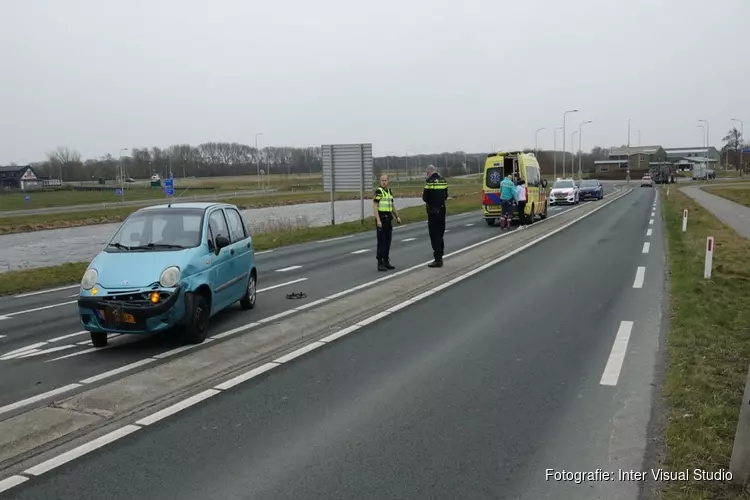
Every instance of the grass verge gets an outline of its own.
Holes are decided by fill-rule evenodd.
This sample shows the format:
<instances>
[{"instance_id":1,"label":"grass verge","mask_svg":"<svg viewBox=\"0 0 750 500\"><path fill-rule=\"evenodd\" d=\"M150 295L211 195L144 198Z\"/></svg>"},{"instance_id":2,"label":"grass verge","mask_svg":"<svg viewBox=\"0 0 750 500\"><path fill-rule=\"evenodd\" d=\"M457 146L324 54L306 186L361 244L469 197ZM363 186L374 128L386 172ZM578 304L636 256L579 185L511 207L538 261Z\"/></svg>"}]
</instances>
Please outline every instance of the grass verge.
<instances>
[{"instance_id":1,"label":"grass verge","mask_svg":"<svg viewBox=\"0 0 750 500\"><path fill-rule=\"evenodd\" d=\"M750 206L750 184L743 184L733 187L710 187L704 188L704 191L724 198L739 204L747 206Z\"/></svg>"},{"instance_id":2,"label":"grass verge","mask_svg":"<svg viewBox=\"0 0 750 500\"><path fill-rule=\"evenodd\" d=\"M662 188L663 209L667 230L670 294L670 329L668 339L668 368L664 391L669 413L666 441L667 445L666 469L673 471L700 469L707 471L727 470L729 464L750 356L750 309L747 305L750 294L750 242L738 235L677 189L672 189L668 198ZM664 499L729 499L750 498L747 490L717 481L691 482L672 481L661 485ZM715 246L712 279L703 279L706 237L715 236ZM682 212L686 207L690 214L687 233L682 233Z\"/></svg>"},{"instance_id":3,"label":"grass verge","mask_svg":"<svg viewBox=\"0 0 750 500\"><path fill-rule=\"evenodd\" d=\"M263 229L272 229L253 235L255 251L260 251L297 244L315 241L368 231L374 231L375 225L373 217L369 217L364 221L348 222L333 226L311 227L299 227L299 224L277 224L274 229L267 225ZM0 274L0 295L14 294L77 283L88 265L87 261L79 263L70 263L54 266L12 271ZM448 214L451 215L480 210L478 192L450 199L448 203ZM426 213L422 205L403 209L399 211L403 224L426 221Z\"/></svg>"}]
</instances>

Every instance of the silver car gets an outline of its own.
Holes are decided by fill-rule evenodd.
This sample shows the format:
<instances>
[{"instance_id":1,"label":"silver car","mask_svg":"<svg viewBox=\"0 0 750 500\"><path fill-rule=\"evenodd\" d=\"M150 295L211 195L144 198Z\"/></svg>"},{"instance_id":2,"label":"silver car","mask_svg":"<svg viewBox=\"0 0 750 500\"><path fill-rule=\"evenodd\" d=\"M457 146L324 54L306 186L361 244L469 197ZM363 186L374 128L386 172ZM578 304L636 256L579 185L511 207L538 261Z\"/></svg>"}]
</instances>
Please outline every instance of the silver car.
<instances>
[{"instance_id":1,"label":"silver car","mask_svg":"<svg viewBox=\"0 0 750 500\"><path fill-rule=\"evenodd\" d=\"M558 179L553 185L549 197L549 205L570 204L578 204L580 200L579 197L579 189L575 182L571 179Z\"/></svg>"}]
</instances>

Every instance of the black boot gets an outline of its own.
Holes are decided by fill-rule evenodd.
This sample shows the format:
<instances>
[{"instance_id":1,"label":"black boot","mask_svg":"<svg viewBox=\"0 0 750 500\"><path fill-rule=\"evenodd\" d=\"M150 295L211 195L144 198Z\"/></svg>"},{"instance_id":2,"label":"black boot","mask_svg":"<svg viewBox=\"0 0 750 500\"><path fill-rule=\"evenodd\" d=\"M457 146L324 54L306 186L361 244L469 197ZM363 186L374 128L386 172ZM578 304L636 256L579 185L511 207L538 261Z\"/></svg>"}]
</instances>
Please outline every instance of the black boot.
<instances>
[{"instance_id":1,"label":"black boot","mask_svg":"<svg viewBox=\"0 0 750 500\"><path fill-rule=\"evenodd\" d=\"M385 259L384 259L383 263L386 269L391 270L395 269L395 266L393 266L388 258L387 258Z\"/></svg>"},{"instance_id":2,"label":"black boot","mask_svg":"<svg viewBox=\"0 0 750 500\"><path fill-rule=\"evenodd\" d=\"M433 268L438 268L443 267L443 264L442 259L435 259L434 261L429 264L428 263L428 267Z\"/></svg>"},{"instance_id":3,"label":"black boot","mask_svg":"<svg viewBox=\"0 0 750 500\"><path fill-rule=\"evenodd\" d=\"M378 265L377 270L380 271L386 271L388 270L383 261L384 260L378 259Z\"/></svg>"}]
</instances>

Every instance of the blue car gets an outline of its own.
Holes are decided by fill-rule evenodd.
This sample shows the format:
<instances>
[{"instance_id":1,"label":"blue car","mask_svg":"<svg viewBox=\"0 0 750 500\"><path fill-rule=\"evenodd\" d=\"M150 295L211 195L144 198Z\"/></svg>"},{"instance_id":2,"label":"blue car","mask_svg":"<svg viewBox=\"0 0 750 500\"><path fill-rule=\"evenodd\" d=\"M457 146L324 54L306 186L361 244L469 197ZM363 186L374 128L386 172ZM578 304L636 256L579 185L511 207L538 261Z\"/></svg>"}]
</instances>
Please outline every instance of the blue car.
<instances>
[{"instance_id":1,"label":"blue car","mask_svg":"<svg viewBox=\"0 0 750 500\"><path fill-rule=\"evenodd\" d=\"M95 347L106 347L108 334L147 334L165 331L174 328L179 329L188 343L199 344L206 340L209 318L238 302L243 310L253 309L256 302L258 276L252 238L240 212L235 205L216 203L181 203L146 207L135 212L126 219L106 246L91 262L82 279L78 302L80 318Z\"/></svg>"}]
</instances>

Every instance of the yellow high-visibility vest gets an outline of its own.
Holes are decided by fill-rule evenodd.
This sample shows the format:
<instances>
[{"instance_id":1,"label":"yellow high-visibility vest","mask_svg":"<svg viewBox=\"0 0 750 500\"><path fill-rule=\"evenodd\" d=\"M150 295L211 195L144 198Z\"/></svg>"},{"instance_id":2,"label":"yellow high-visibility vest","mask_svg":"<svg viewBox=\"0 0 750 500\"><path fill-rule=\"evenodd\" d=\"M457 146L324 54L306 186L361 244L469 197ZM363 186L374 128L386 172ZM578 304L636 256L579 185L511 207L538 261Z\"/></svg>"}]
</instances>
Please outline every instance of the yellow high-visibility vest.
<instances>
[{"instance_id":1,"label":"yellow high-visibility vest","mask_svg":"<svg viewBox=\"0 0 750 500\"><path fill-rule=\"evenodd\" d=\"M393 212L394 208L394 198L391 193L390 189L384 189L381 187L378 188L379 199L378 202L378 212Z\"/></svg>"}]
</instances>

